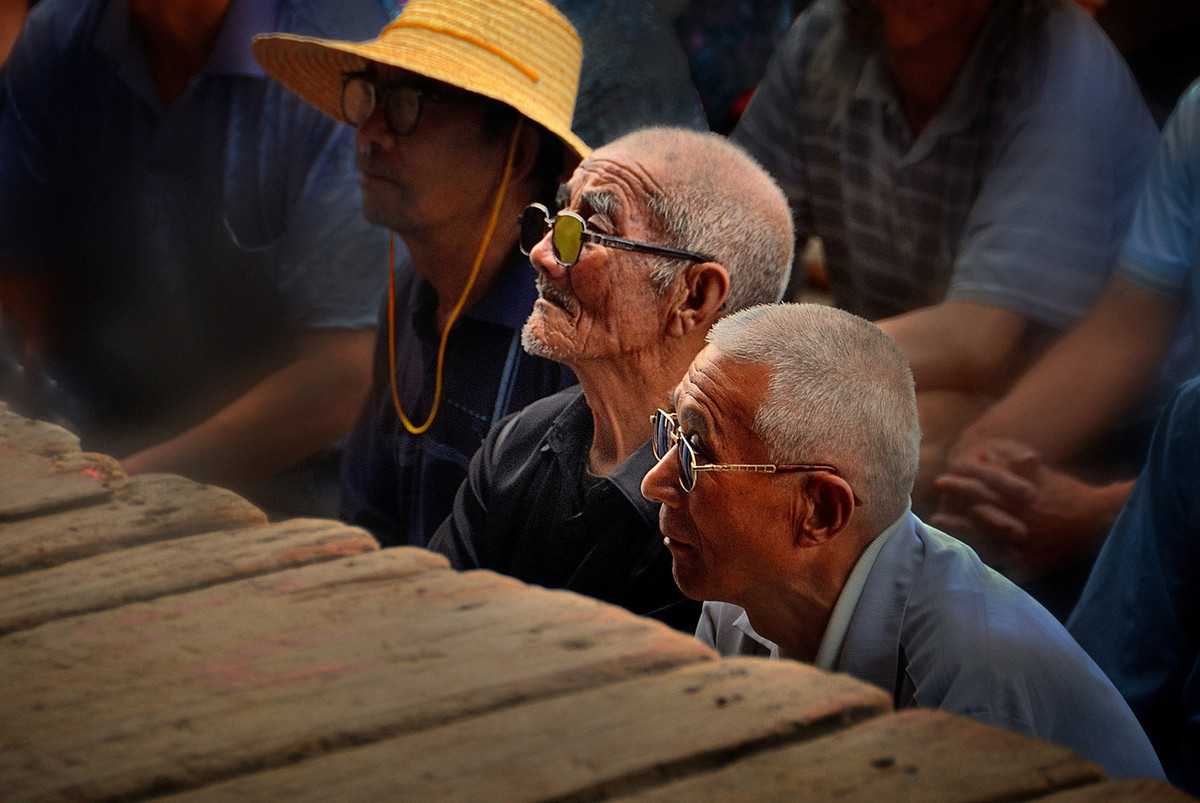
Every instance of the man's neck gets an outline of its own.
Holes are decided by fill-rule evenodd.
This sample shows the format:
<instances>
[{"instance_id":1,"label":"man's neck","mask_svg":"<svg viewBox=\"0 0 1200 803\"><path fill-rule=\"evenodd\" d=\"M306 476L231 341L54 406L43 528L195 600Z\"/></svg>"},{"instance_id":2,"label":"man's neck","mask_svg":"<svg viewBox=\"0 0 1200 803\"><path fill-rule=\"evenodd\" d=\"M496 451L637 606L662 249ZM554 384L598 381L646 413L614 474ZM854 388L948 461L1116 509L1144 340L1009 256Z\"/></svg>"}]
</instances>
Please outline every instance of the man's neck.
<instances>
[{"instance_id":1,"label":"man's neck","mask_svg":"<svg viewBox=\"0 0 1200 803\"><path fill-rule=\"evenodd\" d=\"M899 51L884 45L884 53L887 65L896 82L912 135L916 138L942 106L970 53L975 41L975 37L987 16L992 2L975 2L971 4L972 14L955 30L921 45Z\"/></svg>"},{"instance_id":2,"label":"man's neck","mask_svg":"<svg viewBox=\"0 0 1200 803\"><path fill-rule=\"evenodd\" d=\"M483 238L487 219L482 219L466 234L458 223L438 232L410 233L404 237L415 270L431 284L438 298L437 327L439 334L443 331L470 281L471 289L462 307L465 312L489 290L512 257L517 244L517 232L515 224L517 209L524 207L516 198L523 194L511 191L497 218L499 222L488 243L477 273L471 282L471 277ZM533 268L529 267L532 281Z\"/></svg>"},{"instance_id":3,"label":"man's neck","mask_svg":"<svg viewBox=\"0 0 1200 803\"><path fill-rule=\"evenodd\" d=\"M191 81L200 73L212 52L231 0L130 0L130 10L135 25L142 35L142 44L148 67L165 105L170 107L183 95Z\"/></svg>"},{"instance_id":4,"label":"man's neck","mask_svg":"<svg viewBox=\"0 0 1200 803\"><path fill-rule=\"evenodd\" d=\"M789 657L811 663L815 661L830 622L834 608L852 572L872 538L852 526L821 546L800 547L804 562L797 564L794 570L785 575L788 579L782 589L758 589L755 597L737 602L746 610L747 617L758 634L778 645L781 651Z\"/></svg>"},{"instance_id":5,"label":"man's neck","mask_svg":"<svg viewBox=\"0 0 1200 803\"><path fill-rule=\"evenodd\" d=\"M571 365L582 386L593 417L593 436L589 454L589 471L598 476L605 476L617 467L651 437L650 417L656 409L668 406L670 392L684 375L690 362L703 344L665 339L653 352L625 355L621 358Z\"/></svg>"},{"instance_id":6,"label":"man's neck","mask_svg":"<svg viewBox=\"0 0 1200 803\"><path fill-rule=\"evenodd\" d=\"M462 302L459 314L469 309L485 295L495 282L512 255L513 243L494 243L489 247L472 282L471 277L476 253L472 251L465 260L459 253L444 253L445 259L439 261L423 258L416 253L411 254L415 268L433 287L437 298L436 325L439 336L451 321L455 308ZM470 289L464 301L462 297L470 281Z\"/></svg>"}]
</instances>

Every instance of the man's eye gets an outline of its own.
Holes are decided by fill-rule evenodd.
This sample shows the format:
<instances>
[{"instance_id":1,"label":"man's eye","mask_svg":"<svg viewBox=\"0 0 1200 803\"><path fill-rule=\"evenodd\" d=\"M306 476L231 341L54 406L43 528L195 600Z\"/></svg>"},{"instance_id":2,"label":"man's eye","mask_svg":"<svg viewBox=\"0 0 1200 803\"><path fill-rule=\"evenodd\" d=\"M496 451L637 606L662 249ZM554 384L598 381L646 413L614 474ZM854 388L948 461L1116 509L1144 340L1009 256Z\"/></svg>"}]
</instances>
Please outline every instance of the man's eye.
<instances>
[{"instance_id":1,"label":"man's eye","mask_svg":"<svg viewBox=\"0 0 1200 803\"><path fill-rule=\"evenodd\" d=\"M597 214L584 217L589 231L605 234L612 234L613 230L611 222L607 217Z\"/></svg>"}]
</instances>

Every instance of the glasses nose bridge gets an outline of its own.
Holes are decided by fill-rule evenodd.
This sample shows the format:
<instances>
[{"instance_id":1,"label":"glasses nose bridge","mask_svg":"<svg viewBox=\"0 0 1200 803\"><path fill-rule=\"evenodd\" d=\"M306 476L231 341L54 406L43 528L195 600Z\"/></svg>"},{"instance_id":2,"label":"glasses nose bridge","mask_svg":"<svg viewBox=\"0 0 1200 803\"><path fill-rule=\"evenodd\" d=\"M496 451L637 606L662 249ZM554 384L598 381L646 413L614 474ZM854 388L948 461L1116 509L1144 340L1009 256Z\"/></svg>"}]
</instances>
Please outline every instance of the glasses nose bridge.
<instances>
[{"instance_id":1,"label":"glasses nose bridge","mask_svg":"<svg viewBox=\"0 0 1200 803\"><path fill-rule=\"evenodd\" d=\"M659 410L655 421L656 429L653 442L655 455L660 463L664 463L672 450L676 451L675 472L680 488L686 493L690 493L695 485L695 471L688 471L689 465L695 466L695 456L685 439L680 436L676 415Z\"/></svg>"}]
</instances>

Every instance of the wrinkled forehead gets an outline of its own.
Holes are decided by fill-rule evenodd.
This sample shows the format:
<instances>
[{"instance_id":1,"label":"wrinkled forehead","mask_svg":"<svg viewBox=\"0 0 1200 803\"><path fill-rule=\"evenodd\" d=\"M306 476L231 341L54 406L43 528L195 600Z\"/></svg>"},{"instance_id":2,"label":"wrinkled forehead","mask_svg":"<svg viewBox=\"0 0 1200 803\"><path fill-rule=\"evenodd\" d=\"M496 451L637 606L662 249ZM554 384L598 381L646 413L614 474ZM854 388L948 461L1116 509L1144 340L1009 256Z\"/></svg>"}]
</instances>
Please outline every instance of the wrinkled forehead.
<instances>
[{"instance_id":1,"label":"wrinkled forehead","mask_svg":"<svg viewBox=\"0 0 1200 803\"><path fill-rule=\"evenodd\" d=\"M672 403L684 428L710 437L719 436L729 444L755 438L753 428L758 409L764 398L769 382L769 369L761 364L738 361L722 353L716 346L709 344L702 350L671 394Z\"/></svg>"},{"instance_id":2,"label":"wrinkled forehead","mask_svg":"<svg viewBox=\"0 0 1200 803\"><path fill-rule=\"evenodd\" d=\"M639 158L637 154L618 149L602 148L580 163L566 184L560 187L557 199L561 207L578 205L581 201L589 204L595 213L614 215L620 210L631 215L641 215L647 208L647 199L652 195L661 194L662 189L648 160Z\"/></svg>"}]
</instances>

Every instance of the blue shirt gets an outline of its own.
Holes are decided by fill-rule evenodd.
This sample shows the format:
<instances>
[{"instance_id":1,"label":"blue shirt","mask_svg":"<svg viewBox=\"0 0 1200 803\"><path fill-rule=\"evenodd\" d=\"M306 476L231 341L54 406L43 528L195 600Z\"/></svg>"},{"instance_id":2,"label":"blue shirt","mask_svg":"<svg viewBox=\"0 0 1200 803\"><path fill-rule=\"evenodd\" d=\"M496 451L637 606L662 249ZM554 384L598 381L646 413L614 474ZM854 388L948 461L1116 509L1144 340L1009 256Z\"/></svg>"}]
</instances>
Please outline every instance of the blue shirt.
<instances>
[{"instance_id":1,"label":"blue shirt","mask_svg":"<svg viewBox=\"0 0 1200 803\"><path fill-rule=\"evenodd\" d=\"M892 525L877 553L863 556L873 562L861 587L834 663L829 668L874 684L892 694L897 709L916 707L936 708L1065 745L1102 766L1111 777L1162 778L1162 769L1144 732L1117 690L1056 619L1019 588L982 563L969 547L907 514ZM778 647L755 633L741 607L706 601L696 635L725 654L778 655Z\"/></svg>"},{"instance_id":2,"label":"blue shirt","mask_svg":"<svg viewBox=\"0 0 1200 803\"><path fill-rule=\"evenodd\" d=\"M1115 270L1116 275L1154 291L1177 298L1188 306L1194 328L1194 342L1200 345L1200 81L1196 81L1183 93L1164 128L1161 142L1148 172L1145 188L1138 204L1131 227Z\"/></svg>"},{"instance_id":3,"label":"blue shirt","mask_svg":"<svg viewBox=\"0 0 1200 803\"><path fill-rule=\"evenodd\" d=\"M1011 309L1044 327L1063 328L1082 316L1104 286L1126 228L1158 133L1127 67L1102 30L1071 2L1038 3L1025 0L996 0L958 76L936 114L914 136L881 53L858 42L845 27L840 0L815 1L787 34L733 136L776 177L793 207L798 237L821 236L835 304L869 319L878 319L955 298Z\"/></svg>"},{"instance_id":4,"label":"blue shirt","mask_svg":"<svg viewBox=\"0 0 1200 803\"><path fill-rule=\"evenodd\" d=\"M394 406L386 323L379 329L372 391L349 440L343 461L341 518L369 530L385 546L407 544L424 546L452 509L456 491L466 477L469 462L493 424L511 412L575 383L574 373L561 364L525 353L520 344L520 332L537 296L532 265L516 250L483 296L456 321L449 336L444 361L442 397L433 425L421 435L411 435L401 422ZM435 322L438 297L430 284L409 266L397 269L395 330L396 386L405 415L415 424L424 423L433 400L439 338Z\"/></svg>"},{"instance_id":5,"label":"blue shirt","mask_svg":"<svg viewBox=\"0 0 1200 803\"><path fill-rule=\"evenodd\" d=\"M273 30L356 39L377 35L387 16L374 0L233 0L207 65L169 109L159 96L136 38L126 0L43 0L30 13L4 73L8 99L0 126L0 255L36 268L38 279L58 284L57 310L67 323L50 355L52 374L74 400L65 411L85 436L159 427L165 437L221 406L208 395L236 393L284 359L277 351L305 328L373 328L386 278L387 232L364 221L354 162L353 131L317 111L265 75L249 51L252 34Z\"/></svg>"},{"instance_id":6,"label":"blue shirt","mask_svg":"<svg viewBox=\"0 0 1200 803\"><path fill-rule=\"evenodd\" d=\"M1169 401L1152 438L1146 463L1131 494L1111 530L1078 603L1067 623L1071 633L1110 677L1138 717L1158 753L1169 779L1194 795L1200 795L1200 492L1200 378L1185 383Z\"/></svg>"}]
</instances>

